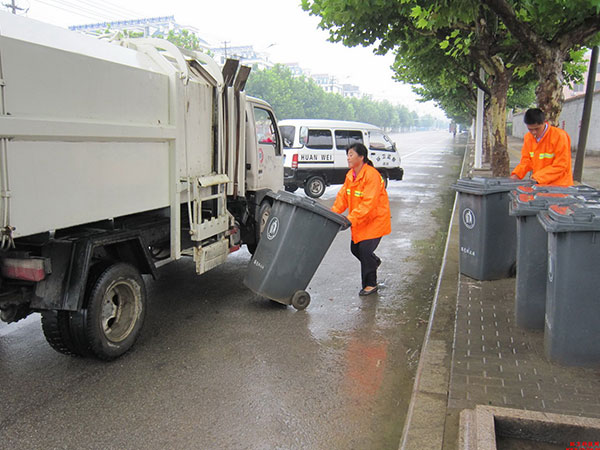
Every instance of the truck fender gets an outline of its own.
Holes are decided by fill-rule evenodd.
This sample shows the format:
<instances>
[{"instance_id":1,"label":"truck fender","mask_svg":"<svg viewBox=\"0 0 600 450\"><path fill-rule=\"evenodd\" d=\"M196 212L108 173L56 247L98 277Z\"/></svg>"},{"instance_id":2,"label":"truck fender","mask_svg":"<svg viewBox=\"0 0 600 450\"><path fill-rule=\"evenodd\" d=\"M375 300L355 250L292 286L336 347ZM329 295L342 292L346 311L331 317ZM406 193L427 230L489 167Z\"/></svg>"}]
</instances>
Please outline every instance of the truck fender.
<instances>
[{"instance_id":1,"label":"truck fender","mask_svg":"<svg viewBox=\"0 0 600 450\"><path fill-rule=\"evenodd\" d=\"M104 233L94 236L90 236L66 243L62 242L52 245L49 256L54 258L52 273L47 279L39 283L36 287L36 294L31 306L40 309L51 309L77 311L83 307L86 288L90 271L94 263L104 261L108 263L119 262L125 262L134 266L143 274L149 274L156 279L156 269L149 251L142 238L137 232L125 231ZM106 257L102 259L93 258L100 249Z\"/></svg>"}]
</instances>

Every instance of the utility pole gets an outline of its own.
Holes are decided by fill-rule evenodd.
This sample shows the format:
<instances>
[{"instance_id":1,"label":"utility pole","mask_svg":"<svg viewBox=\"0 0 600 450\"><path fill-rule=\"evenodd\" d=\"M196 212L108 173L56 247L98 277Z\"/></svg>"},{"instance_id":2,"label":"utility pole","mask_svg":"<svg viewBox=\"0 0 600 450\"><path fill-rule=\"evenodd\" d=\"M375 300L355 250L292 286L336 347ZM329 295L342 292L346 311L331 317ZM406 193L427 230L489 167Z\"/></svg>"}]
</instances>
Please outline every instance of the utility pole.
<instances>
[{"instance_id":1,"label":"utility pole","mask_svg":"<svg viewBox=\"0 0 600 450\"><path fill-rule=\"evenodd\" d=\"M477 91L477 112L475 124L475 145L474 164L474 168L478 169L482 168L483 140L483 127L484 105L484 91L478 88ZM479 76L483 83L485 75L484 69L480 68Z\"/></svg>"},{"instance_id":2,"label":"utility pole","mask_svg":"<svg viewBox=\"0 0 600 450\"><path fill-rule=\"evenodd\" d=\"M11 0L11 4L4 3L3 6L7 7L8 9L12 9L12 13L15 14L16 14L17 10L21 11L25 10L23 8L16 6L15 0Z\"/></svg>"},{"instance_id":3,"label":"utility pole","mask_svg":"<svg viewBox=\"0 0 600 450\"><path fill-rule=\"evenodd\" d=\"M595 86L599 54L599 47L594 45L589 64L588 75L584 105L578 144L573 172L574 181L582 182L583 166L588 134L589 130L592 106L593 102L593 94Z\"/></svg>"},{"instance_id":4,"label":"utility pole","mask_svg":"<svg viewBox=\"0 0 600 450\"><path fill-rule=\"evenodd\" d=\"M227 44L230 42L225 40L224 42L223 40L224 48L225 58L227 59L228 56L227 51Z\"/></svg>"}]
</instances>

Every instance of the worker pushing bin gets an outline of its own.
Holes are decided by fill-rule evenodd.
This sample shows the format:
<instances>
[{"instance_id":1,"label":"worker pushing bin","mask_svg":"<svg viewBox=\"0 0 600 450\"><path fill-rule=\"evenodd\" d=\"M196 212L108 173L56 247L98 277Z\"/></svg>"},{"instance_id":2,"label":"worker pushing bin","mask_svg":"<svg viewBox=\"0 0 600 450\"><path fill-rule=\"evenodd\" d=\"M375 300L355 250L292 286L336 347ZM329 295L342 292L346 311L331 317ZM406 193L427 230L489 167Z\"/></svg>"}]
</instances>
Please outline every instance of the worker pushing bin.
<instances>
[{"instance_id":1,"label":"worker pushing bin","mask_svg":"<svg viewBox=\"0 0 600 450\"><path fill-rule=\"evenodd\" d=\"M597 273L600 262L600 205L596 201L583 204L578 203L567 206L552 205L548 211L538 214L538 219L548 234L548 266L546 287L547 291L544 340L545 353L550 360L567 365L586 366L600 366L600 303L598 296L600 289L600 278Z\"/></svg>"},{"instance_id":2,"label":"worker pushing bin","mask_svg":"<svg viewBox=\"0 0 600 450\"><path fill-rule=\"evenodd\" d=\"M252 291L278 302L293 306L299 310L306 308L310 302L310 296L305 290L339 230L347 229L351 225L347 218L324 207L314 200L297 196L280 190L277 194L268 194L273 198L274 203L268 220L248 269L244 282Z\"/></svg>"},{"instance_id":3,"label":"worker pushing bin","mask_svg":"<svg viewBox=\"0 0 600 450\"><path fill-rule=\"evenodd\" d=\"M514 274L516 259L516 219L508 215L509 203L509 192L524 184L532 182L528 180L514 180L510 178L498 177L492 178L475 177L460 179L451 187L459 192L460 229L460 269L461 273L477 280L492 280L510 277Z\"/></svg>"}]
</instances>

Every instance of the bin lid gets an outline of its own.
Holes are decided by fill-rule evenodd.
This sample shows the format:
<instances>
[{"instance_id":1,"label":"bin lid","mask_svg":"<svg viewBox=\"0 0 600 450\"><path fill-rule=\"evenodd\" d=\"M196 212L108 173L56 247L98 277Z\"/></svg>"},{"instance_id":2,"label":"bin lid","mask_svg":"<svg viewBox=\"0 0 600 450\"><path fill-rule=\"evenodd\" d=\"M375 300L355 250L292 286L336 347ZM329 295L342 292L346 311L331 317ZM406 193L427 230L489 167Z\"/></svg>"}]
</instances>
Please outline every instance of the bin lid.
<instances>
[{"instance_id":1,"label":"bin lid","mask_svg":"<svg viewBox=\"0 0 600 450\"><path fill-rule=\"evenodd\" d=\"M336 213L332 211L313 199L303 197L281 190L276 193L270 192L266 195L277 201L281 201L292 205L306 209L316 214L318 214L340 225L340 229L344 230L350 227L351 223L345 216Z\"/></svg>"},{"instance_id":2,"label":"bin lid","mask_svg":"<svg viewBox=\"0 0 600 450\"><path fill-rule=\"evenodd\" d=\"M515 180L509 177L473 177L460 179L450 187L459 192L477 195L486 195L495 193L506 192L517 189L519 186L533 183L533 180Z\"/></svg>"},{"instance_id":3,"label":"bin lid","mask_svg":"<svg viewBox=\"0 0 600 450\"><path fill-rule=\"evenodd\" d=\"M513 216L525 216L534 215L541 211L547 210L552 205L569 205L577 202L581 203L586 200L581 197L558 192L539 192L535 194L530 194L518 193L518 189L516 191L511 191L511 201L509 204L509 214Z\"/></svg>"},{"instance_id":4,"label":"bin lid","mask_svg":"<svg viewBox=\"0 0 600 450\"><path fill-rule=\"evenodd\" d=\"M586 202L576 203L569 205L553 205L549 207L547 211L538 213L538 219L546 231L551 232L593 231L600 231L600 202L594 201L592 202Z\"/></svg>"},{"instance_id":5,"label":"bin lid","mask_svg":"<svg viewBox=\"0 0 600 450\"><path fill-rule=\"evenodd\" d=\"M570 186L564 186L542 185L535 184L533 185L529 185L519 186L516 190L520 193L525 193L532 194L544 192L559 193L574 195L582 195L588 197L600 197L600 191L588 185L583 184Z\"/></svg>"}]
</instances>

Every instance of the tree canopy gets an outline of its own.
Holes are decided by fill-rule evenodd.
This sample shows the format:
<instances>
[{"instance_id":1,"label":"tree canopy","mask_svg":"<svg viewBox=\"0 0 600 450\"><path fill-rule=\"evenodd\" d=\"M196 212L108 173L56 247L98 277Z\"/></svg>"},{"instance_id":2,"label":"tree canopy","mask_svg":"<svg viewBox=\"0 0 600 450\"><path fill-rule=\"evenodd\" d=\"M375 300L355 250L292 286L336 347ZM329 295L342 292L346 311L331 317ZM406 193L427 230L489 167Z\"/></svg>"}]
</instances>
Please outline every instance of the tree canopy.
<instances>
[{"instance_id":1,"label":"tree canopy","mask_svg":"<svg viewBox=\"0 0 600 450\"><path fill-rule=\"evenodd\" d=\"M379 0L375 2L349 2L337 0L302 0L303 8L313 14L321 17L320 27L329 30L331 41L339 41L348 46L374 46L377 53L394 51L396 55L395 69L397 79L419 84L418 92L438 102L451 116L464 114L473 106L472 93L475 84L488 93L492 122L493 149L492 168L495 175L506 175L508 171L505 128L507 99L509 92L517 94L531 83L530 73L535 66L539 82L537 97L540 107L547 109L551 119L556 113L555 103L550 100L561 97L562 84L553 82L557 79L562 80L564 64L580 46L597 38L600 22L598 15L600 0L529 0L525 2L518 0ZM483 67L488 77L479 79L477 67ZM537 56L543 50L550 60Z\"/></svg>"}]
</instances>

